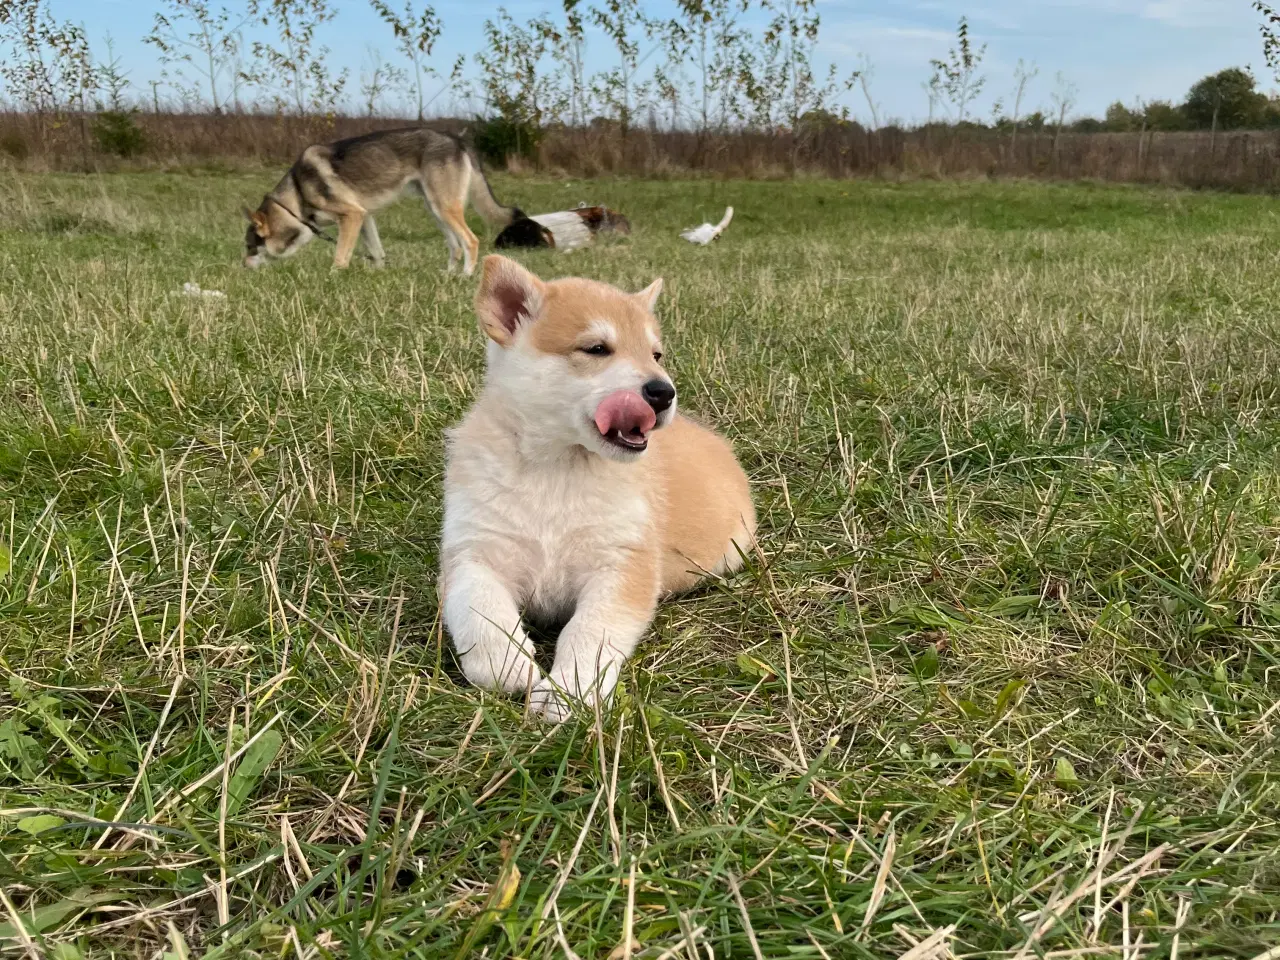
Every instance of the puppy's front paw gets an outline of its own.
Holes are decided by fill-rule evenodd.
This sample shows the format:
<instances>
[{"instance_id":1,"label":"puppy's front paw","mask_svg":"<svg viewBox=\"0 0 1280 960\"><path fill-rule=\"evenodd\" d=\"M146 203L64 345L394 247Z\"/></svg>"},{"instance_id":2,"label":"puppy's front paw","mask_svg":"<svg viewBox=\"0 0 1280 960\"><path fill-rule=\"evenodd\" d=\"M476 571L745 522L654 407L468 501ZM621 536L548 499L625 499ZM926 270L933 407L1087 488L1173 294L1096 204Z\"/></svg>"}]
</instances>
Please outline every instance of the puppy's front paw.
<instances>
[{"instance_id":1,"label":"puppy's front paw","mask_svg":"<svg viewBox=\"0 0 1280 960\"><path fill-rule=\"evenodd\" d=\"M530 710L532 714L550 723L559 724L570 717L573 705L563 687L559 685L551 678L547 677L539 681L532 689L530 695Z\"/></svg>"},{"instance_id":2,"label":"puppy's front paw","mask_svg":"<svg viewBox=\"0 0 1280 960\"><path fill-rule=\"evenodd\" d=\"M512 694L522 693L541 682L541 672L533 659L534 651L532 645L520 646L512 641L501 645L479 644L458 656L462 669L469 682L480 688Z\"/></svg>"}]
</instances>

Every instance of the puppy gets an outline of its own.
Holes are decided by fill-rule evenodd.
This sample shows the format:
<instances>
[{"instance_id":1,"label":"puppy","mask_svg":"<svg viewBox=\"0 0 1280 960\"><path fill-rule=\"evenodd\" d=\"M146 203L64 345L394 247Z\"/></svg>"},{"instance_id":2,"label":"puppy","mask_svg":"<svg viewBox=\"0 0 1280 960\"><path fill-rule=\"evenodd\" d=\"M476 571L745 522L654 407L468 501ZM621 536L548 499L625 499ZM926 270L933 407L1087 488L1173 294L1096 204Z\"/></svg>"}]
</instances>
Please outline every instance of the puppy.
<instances>
[{"instance_id":1,"label":"puppy","mask_svg":"<svg viewBox=\"0 0 1280 960\"><path fill-rule=\"evenodd\" d=\"M515 693L530 690L532 709L554 723L566 718L573 702L590 704L608 697L625 662L650 623L660 597L689 589L705 576L735 572L753 543L756 519L746 476L725 440L676 412L676 389L662 366L663 347L654 308L663 284L660 279L635 295L584 278L544 282L508 258L486 256L474 307L487 342L487 367L481 395L460 424L448 431L440 583L443 616L466 677L479 687ZM534 646L522 625L522 613L533 621L563 623L553 667L545 677L534 662Z\"/></svg>"}]
</instances>

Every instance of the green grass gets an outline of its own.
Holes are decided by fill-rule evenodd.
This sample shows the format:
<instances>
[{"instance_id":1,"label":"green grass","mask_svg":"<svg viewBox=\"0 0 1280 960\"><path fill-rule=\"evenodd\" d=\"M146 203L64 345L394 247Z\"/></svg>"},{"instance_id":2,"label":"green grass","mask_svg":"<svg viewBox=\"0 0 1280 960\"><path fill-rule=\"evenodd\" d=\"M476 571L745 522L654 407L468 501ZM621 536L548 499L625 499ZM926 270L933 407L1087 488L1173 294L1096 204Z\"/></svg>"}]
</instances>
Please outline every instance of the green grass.
<instances>
[{"instance_id":1,"label":"green grass","mask_svg":"<svg viewBox=\"0 0 1280 960\"><path fill-rule=\"evenodd\" d=\"M412 202L381 219L390 268L330 273L328 245L254 276L239 270L240 203L260 195L274 174L7 178L0 248L0 944L0 952L46 957L148 957L175 938L198 957L438 956L607 957L632 928L642 957L897 957L936 931L951 934L913 958L988 955L1254 957L1280 938L1280 643L1280 323L1280 216L1273 200L1071 185L499 181L499 193L535 211L605 201L633 217L633 239L572 255L526 255L544 276L580 273L637 289L662 274L665 340L683 403L731 436L751 476L761 516L761 559L739 576L663 607L609 710L551 731L523 718L523 704L465 686L437 621L434 583L444 428L465 409L482 375L470 281L443 277L444 241ZM714 248L693 248L676 235L733 203L738 217ZM221 304L180 296L185 280L227 292Z\"/></svg>"}]
</instances>

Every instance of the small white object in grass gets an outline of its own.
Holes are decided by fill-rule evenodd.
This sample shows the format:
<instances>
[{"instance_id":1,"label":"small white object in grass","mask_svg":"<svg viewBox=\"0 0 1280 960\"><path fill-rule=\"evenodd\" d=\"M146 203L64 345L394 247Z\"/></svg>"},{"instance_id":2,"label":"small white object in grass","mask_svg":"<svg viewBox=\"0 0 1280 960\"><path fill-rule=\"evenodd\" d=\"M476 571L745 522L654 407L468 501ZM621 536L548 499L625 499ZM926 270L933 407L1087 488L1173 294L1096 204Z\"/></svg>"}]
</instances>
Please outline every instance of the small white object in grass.
<instances>
[{"instance_id":1,"label":"small white object in grass","mask_svg":"<svg viewBox=\"0 0 1280 960\"><path fill-rule=\"evenodd\" d=\"M183 294L190 297L199 297L213 299L225 299L226 295L223 291L208 289L203 289L197 284L193 282L186 282L183 286Z\"/></svg>"},{"instance_id":2,"label":"small white object in grass","mask_svg":"<svg viewBox=\"0 0 1280 960\"><path fill-rule=\"evenodd\" d=\"M707 245L722 233L733 217L733 207L729 206L718 224L704 223L698 227L687 229L680 234L683 238L697 244Z\"/></svg>"}]
</instances>

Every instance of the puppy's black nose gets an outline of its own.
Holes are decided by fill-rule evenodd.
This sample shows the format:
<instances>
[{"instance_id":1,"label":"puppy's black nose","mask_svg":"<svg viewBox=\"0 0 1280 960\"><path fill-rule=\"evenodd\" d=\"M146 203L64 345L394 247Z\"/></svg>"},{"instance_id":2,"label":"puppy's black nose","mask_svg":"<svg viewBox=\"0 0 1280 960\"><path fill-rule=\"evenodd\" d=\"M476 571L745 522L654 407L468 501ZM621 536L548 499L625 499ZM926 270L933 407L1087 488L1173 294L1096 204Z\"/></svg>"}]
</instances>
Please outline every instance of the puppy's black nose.
<instances>
[{"instance_id":1,"label":"puppy's black nose","mask_svg":"<svg viewBox=\"0 0 1280 960\"><path fill-rule=\"evenodd\" d=\"M645 383L641 389L642 397L656 413L660 414L670 407L676 395L675 387L667 380L655 378Z\"/></svg>"}]
</instances>

